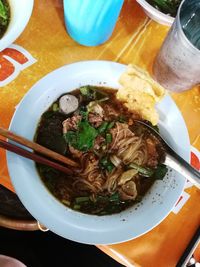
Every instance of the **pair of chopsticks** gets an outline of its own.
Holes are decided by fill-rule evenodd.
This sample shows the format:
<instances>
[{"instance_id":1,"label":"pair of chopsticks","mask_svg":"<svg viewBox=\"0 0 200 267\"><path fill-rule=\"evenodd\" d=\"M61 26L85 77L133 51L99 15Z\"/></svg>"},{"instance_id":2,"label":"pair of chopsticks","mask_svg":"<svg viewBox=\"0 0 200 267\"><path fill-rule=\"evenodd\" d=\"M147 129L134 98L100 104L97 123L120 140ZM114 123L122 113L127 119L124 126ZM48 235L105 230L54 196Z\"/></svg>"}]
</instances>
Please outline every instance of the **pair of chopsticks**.
<instances>
[{"instance_id":1,"label":"pair of chopsticks","mask_svg":"<svg viewBox=\"0 0 200 267\"><path fill-rule=\"evenodd\" d=\"M54 168L58 170L67 174L74 174L73 170L68 168L67 166L74 167L78 167L79 165L74 161L68 158L53 151L42 146L23 137L17 135L8 130L1 127L0 128L0 136L2 136L26 147L32 149L36 152L43 155L38 155L20 147L15 144L0 139L0 147L7 150L15 153L21 156L32 160L38 163L40 163ZM45 158L44 156L46 156L51 159L49 159ZM68 165L66 166L63 165Z\"/></svg>"}]
</instances>

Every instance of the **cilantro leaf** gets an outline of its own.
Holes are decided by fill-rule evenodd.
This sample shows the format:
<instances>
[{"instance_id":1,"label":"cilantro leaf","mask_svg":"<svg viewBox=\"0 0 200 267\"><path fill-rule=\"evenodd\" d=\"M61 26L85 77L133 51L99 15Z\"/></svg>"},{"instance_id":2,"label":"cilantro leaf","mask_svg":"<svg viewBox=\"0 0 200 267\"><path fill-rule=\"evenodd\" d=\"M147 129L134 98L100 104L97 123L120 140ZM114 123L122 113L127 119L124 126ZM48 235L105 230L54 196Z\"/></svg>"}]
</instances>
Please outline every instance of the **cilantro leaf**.
<instances>
[{"instance_id":1,"label":"cilantro leaf","mask_svg":"<svg viewBox=\"0 0 200 267\"><path fill-rule=\"evenodd\" d=\"M104 170L108 170L106 171L111 172L115 166L113 164L107 157L103 157L102 159L101 157L100 163L99 161L101 168Z\"/></svg>"},{"instance_id":2,"label":"cilantro leaf","mask_svg":"<svg viewBox=\"0 0 200 267\"><path fill-rule=\"evenodd\" d=\"M159 180L163 179L166 174L168 170L166 166L163 164L159 164L154 173L154 178L158 180Z\"/></svg>"},{"instance_id":3,"label":"cilantro leaf","mask_svg":"<svg viewBox=\"0 0 200 267\"><path fill-rule=\"evenodd\" d=\"M95 138L97 137L98 133L99 132L86 121L83 121L79 123L79 129L77 139L77 148L82 151L86 151L93 147L94 145Z\"/></svg>"},{"instance_id":4,"label":"cilantro leaf","mask_svg":"<svg viewBox=\"0 0 200 267\"><path fill-rule=\"evenodd\" d=\"M84 86L80 87L80 91L81 93L86 99L91 100L98 100L100 102L105 101L109 99L108 95L100 90L96 89L94 86L86 85L88 86Z\"/></svg>"},{"instance_id":5,"label":"cilantro leaf","mask_svg":"<svg viewBox=\"0 0 200 267\"><path fill-rule=\"evenodd\" d=\"M97 137L98 133L99 132L86 121L81 121L78 126L78 130L76 131L68 131L65 135L64 133L64 137L67 143L77 149L83 151L87 151L93 147L94 145L95 138Z\"/></svg>"},{"instance_id":6,"label":"cilantro leaf","mask_svg":"<svg viewBox=\"0 0 200 267\"><path fill-rule=\"evenodd\" d=\"M0 16L2 25L6 25L8 21L9 17L8 7L6 5L2 0L0 0Z\"/></svg>"}]
</instances>

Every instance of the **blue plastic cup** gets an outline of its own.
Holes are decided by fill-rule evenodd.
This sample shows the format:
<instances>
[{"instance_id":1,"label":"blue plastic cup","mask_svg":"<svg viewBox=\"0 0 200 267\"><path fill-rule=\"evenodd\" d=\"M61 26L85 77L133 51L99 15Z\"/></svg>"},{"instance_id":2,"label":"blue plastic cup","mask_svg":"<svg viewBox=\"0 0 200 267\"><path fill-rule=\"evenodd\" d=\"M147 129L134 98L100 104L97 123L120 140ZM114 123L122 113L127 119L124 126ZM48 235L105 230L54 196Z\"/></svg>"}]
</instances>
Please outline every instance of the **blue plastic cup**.
<instances>
[{"instance_id":1,"label":"blue plastic cup","mask_svg":"<svg viewBox=\"0 0 200 267\"><path fill-rule=\"evenodd\" d=\"M83 45L88 46L96 46L101 44L108 40L112 34L113 31L124 1L125 0L63 0L64 4L64 15L66 28L70 36L77 42Z\"/></svg>"}]
</instances>

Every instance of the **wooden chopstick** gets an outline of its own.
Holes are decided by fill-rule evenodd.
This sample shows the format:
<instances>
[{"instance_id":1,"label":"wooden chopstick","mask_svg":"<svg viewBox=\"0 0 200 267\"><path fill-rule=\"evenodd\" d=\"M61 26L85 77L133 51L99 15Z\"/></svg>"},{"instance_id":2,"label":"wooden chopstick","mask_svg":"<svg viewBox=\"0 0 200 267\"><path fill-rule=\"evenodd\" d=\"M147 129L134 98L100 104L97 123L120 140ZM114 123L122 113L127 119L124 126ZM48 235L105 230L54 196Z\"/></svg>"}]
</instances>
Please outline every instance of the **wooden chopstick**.
<instances>
[{"instance_id":1,"label":"wooden chopstick","mask_svg":"<svg viewBox=\"0 0 200 267\"><path fill-rule=\"evenodd\" d=\"M70 166L76 167L80 166L76 162L68 158L53 151L36 143L29 140L23 137L16 135L18 134L13 133L10 131L1 127L0 128L0 135L5 137L18 143L34 150L34 151L49 157L57 161L61 162Z\"/></svg>"},{"instance_id":2,"label":"wooden chopstick","mask_svg":"<svg viewBox=\"0 0 200 267\"><path fill-rule=\"evenodd\" d=\"M0 139L0 147L1 147L7 150L15 153L26 158L30 159L34 161L42 164L47 165L56 169L67 174L73 174L73 171L70 169L66 167L61 165L61 164L54 162L43 157L34 153L28 151L16 145Z\"/></svg>"}]
</instances>

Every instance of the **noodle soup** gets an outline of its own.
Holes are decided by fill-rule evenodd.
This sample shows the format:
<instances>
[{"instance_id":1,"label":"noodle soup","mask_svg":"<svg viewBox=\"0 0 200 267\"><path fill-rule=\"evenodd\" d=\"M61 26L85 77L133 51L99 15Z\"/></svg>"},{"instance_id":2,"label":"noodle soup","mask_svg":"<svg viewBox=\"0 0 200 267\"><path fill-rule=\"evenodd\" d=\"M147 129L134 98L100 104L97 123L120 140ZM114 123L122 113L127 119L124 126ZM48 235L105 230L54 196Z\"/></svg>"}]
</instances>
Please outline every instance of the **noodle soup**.
<instances>
[{"instance_id":1,"label":"noodle soup","mask_svg":"<svg viewBox=\"0 0 200 267\"><path fill-rule=\"evenodd\" d=\"M45 185L56 198L65 205L77 211L90 214L103 215L118 213L136 203L140 201L156 179L162 179L165 175L167 171L166 167L162 164L165 152L159 141L144 127L136 122L135 119L141 119L137 113L129 112L127 108L116 98L116 90L104 87L84 86L65 95L60 96L42 116L37 129L35 137L36 142L57 152L71 158L80 164L80 169L75 176L67 175L47 166L37 164L37 168L41 178Z\"/></svg>"}]
</instances>

